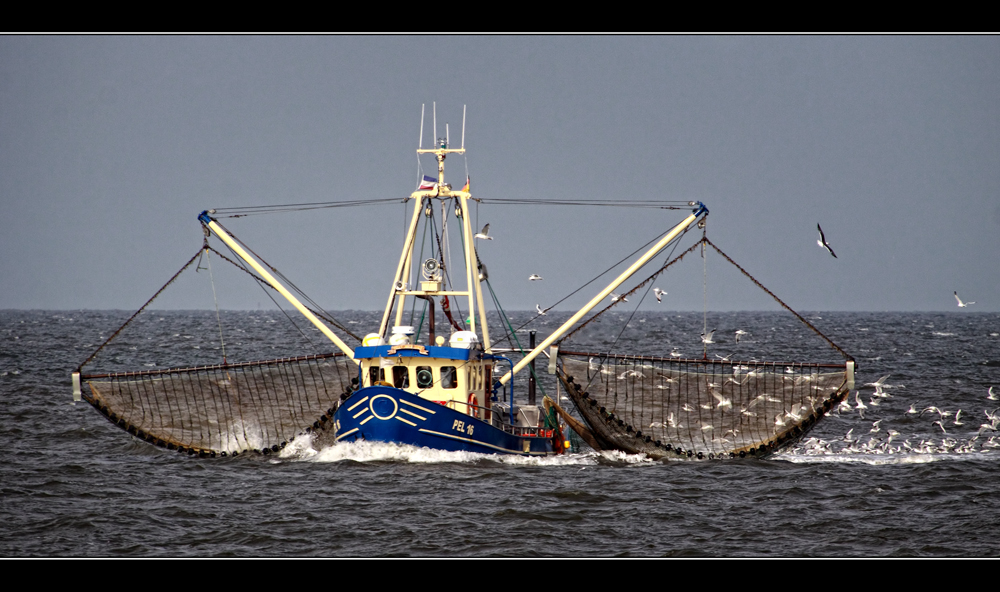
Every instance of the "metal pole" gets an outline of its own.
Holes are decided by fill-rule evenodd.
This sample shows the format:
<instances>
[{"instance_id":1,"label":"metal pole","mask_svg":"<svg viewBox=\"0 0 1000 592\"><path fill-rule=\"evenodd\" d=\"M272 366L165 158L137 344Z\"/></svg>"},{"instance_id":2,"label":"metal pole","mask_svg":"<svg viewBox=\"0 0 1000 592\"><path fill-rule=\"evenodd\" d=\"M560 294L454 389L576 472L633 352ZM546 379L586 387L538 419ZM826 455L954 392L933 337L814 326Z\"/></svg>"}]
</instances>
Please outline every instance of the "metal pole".
<instances>
[{"instance_id":1,"label":"metal pole","mask_svg":"<svg viewBox=\"0 0 1000 592\"><path fill-rule=\"evenodd\" d=\"M530 372L528 380L528 405L536 405L536 389L535 366L535 361L533 358L530 363ZM529 348L534 349L536 345L536 331L533 330L529 332Z\"/></svg>"}]
</instances>

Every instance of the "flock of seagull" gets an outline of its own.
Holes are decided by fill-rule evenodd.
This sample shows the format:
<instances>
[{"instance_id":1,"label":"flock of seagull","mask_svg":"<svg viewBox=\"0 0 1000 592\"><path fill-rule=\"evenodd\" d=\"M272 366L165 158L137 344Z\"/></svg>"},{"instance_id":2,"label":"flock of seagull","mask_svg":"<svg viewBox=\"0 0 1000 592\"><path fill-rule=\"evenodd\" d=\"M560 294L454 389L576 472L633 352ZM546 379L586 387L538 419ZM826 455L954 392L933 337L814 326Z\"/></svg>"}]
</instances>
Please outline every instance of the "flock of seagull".
<instances>
[{"instance_id":1,"label":"flock of seagull","mask_svg":"<svg viewBox=\"0 0 1000 592\"><path fill-rule=\"evenodd\" d=\"M800 442L794 450L808 455L827 454L937 454L981 452L992 449L1000 448L1000 406L991 410L988 406L982 410L985 419L972 434L975 421L966 417L963 422L963 410L948 411L932 405L920 409L912 403L904 415L910 421L919 420L925 417L936 418L929 426L933 431L941 430L940 437L903 438L900 442L901 432L887 427L883 428L884 417L873 422L867 434L854 435L855 428L851 428L843 438L830 441L812 437ZM875 388L866 405L860 390L855 391L853 404L848 396L832 414L838 415L855 412L863 419L865 411L881 405L882 400L892 398L886 389L903 388L903 385L890 385L886 383L889 374L863 386ZM990 385L985 400L997 401L1000 397Z\"/></svg>"}]
</instances>

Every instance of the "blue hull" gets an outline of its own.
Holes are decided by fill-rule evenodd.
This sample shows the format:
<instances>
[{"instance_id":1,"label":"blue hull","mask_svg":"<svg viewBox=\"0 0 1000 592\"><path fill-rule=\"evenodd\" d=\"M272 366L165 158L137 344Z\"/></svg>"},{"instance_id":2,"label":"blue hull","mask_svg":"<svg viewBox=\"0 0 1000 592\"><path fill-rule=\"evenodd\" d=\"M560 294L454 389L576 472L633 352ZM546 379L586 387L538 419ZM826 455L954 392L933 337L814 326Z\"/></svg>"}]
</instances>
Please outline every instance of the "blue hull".
<instances>
[{"instance_id":1,"label":"blue hull","mask_svg":"<svg viewBox=\"0 0 1000 592\"><path fill-rule=\"evenodd\" d=\"M419 397L403 390L385 386L374 386L360 389L341 405L334 416L336 440L349 442L358 440L396 443L449 451L464 451L489 454L509 454L539 456L555 454L552 439L544 437L515 435L476 418Z\"/></svg>"}]
</instances>

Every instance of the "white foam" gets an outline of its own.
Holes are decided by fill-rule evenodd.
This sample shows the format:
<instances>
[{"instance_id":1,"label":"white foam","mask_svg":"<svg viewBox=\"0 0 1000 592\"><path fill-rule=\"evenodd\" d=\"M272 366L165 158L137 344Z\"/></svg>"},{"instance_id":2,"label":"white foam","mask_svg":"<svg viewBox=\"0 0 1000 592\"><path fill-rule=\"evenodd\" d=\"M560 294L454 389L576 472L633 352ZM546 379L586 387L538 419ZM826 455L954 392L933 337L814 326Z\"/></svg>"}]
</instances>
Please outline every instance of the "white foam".
<instances>
[{"instance_id":1,"label":"white foam","mask_svg":"<svg viewBox=\"0 0 1000 592\"><path fill-rule=\"evenodd\" d=\"M348 460L359 462L380 462L389 461L419 464L450 463L475 463L485 461L521 466L597 465L601 457L617 462L631 464L655 463L644 455L631 455L614 451L598 453L571 453L547 456L529 456L475 453L462 451L446 451L400 444L377 442L348 442L333 444L315 451L311 437L301 436L291 441L280 454L281 459L306 460L314 462L338 462Z\"/></svg>"}]
</instances>

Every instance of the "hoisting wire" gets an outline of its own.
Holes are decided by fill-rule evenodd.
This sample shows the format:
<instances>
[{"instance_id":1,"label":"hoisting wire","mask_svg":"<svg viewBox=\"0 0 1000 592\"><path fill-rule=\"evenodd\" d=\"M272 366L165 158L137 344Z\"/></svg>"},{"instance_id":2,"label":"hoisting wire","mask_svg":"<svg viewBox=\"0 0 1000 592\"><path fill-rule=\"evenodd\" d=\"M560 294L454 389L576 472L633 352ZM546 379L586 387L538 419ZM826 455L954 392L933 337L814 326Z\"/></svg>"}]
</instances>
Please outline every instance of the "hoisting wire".
<instances>
[{"instance_id":1,"label":"hoisting wire","mask_svg":"<svg viewBox=\"0 0 1000 592\"><path fill-rule=\"evenodd\" d=\"M220 342L222 350L223 360L224 365L228 364L226 353L220 314L215 284L214 281L214 275L212 271L210 255L210 252L207 248L202 250L206 255L208 263L208 269L210 273L210 280L211 282L216 313L220 336Z\"/></svg>"},{"instance_id":2,"label":"hoisting wire","mask_svg":"<svg viewBox=\"0 0 1000 592\"><path fill-rule=\"evenodd\" d=\"M703 228L703 235L701 243L701 256L703 260L703 330L702 334L703 350L703 358L707 359L708 332L707 329L707 260L705 253L704 241L707 237Z\"/></svg>"},{"instance_id":3,"label":"hoisting wire","mask_svg":"<svg viewBox=\"0 0 1000 592\"><path fill-rule=\"evenodd\" d=\"M210 212L217 218L238 218L259 215L335 208L342 207L350 207L372 205L384 205L398 203L399 198L383 198L379 199L354 200L335 202L322 202L253 206L226 208L216 208Z\"/></svg>"},{"instance_id":4,"label":"hoisting wire","mask_svg":"<svg viewBox=\"0 0 1000 592\"><path fill-rule=\"evenodd\" d=\"M315 314L344 332L359 342L362 342L361 338L335 320L330 313L321 307L272 265L268 263L248 246L220 223L216 220L216 224L226 232L239 244L273 272L278 278L282 280L304 300L312 307L306 307ZM230 250L236 259L241 259L231 247ZM243 265L237 265L249 273L251 272ZM322 314L316 313L316 310L322 311ZM272 301L275 301L272 296Z\"/></svg>"},{"instance_id":5,"label":"hoisting wire","mask_svg":"<svg viewBox=\"0 0 1000 592\"><path fill-rule=\"evenodd\" d=\"M465 323L463 326L463 330L467 330L473 313L471 309L468 318L461 313L461 309L459 307L460 319ZM461 219L462 210L458 199L457 197L452 199L454 206L454 210L457 218ZM460 233L460 241L463 254L467 247L465 243L465 233L464 230ZM471 284L466 287L471 295L475 290ZM473 273L474 280L478 282L478 271ZM460 224L463 229L465 222L463 219ZM470 245L469 247L474 251L474 247ZM455 298L456 302L457 302L461 299Z\"/></svg>"},{"instance_id":6,"label":"hoisting wire","mask_svg":"<svg viewBox=\"0 0 1000 592\"><path fill-rule=\"evenodd\" d=\"M664 272L668 268L685 257L689 253L694 251L702 242L699 241L667 263L654 273L638 284L631 290L621 295L625 297L632 294L640 288L653 280ZM564 342L573 335L598 318L612 308L617 305L617 302L612 302L603 309L592 316L586 321L565 335L560 341ZM689 229L685 229L681 235L676 238L677 242L687 233Z\"/></svg>"},{"instance_id":7,"label":"hoisting wire","mask_svg":"<svg viewBox=\"0 0 1000 592\"><path fill-rule=\"evenodd\" d=\"M668 230L655 237L596 276L572 292L548 308L553 308L574 295L612 270L667 234ZM617 304L617 302L613 302L569 333L563 337L560 341L564 341L595 319ZM637 285L636 287L622 295L624 297L632 294L645 284L653 279L669 266L672 262L665 265L656 273ZM671 242L676 245L690 229L686 229ZM536 315L517 328L518 330L528 325L540 316Z\"/></svg>"},{"instance_id":8,"label":"hoisting wire","mask_svg":"<svg viewBox=\"0 0 1000 592\"><path fill-rule=\"evenodd\" d=\"M235 267L243 271L252 277L262 289L267 288L275 289L269 282L258 276L244 265L233 260L227 257L214 248L209 246L207 249L215 253L221 258ZM336 323L335 319L329 318L324 311L306 307L311 312L318 317L343 330L356 339L356 335ZM265 294L275 303L276 307L288 316L287 312L282 309L279 303L274 299L270 293L264 290ZM234 252L235 259L240 259ZM294 326L294 321L291 322Z\"/></svg>"},{"instance_id":9,"label":"hoisting wire","mask_svg":"<svg viewBox=\"0 0 1000 592\"><path fill-rule=\"evenodd\" d=\"M433 300L429 301L419 298L412 298L413 302L411 306L411 313L409 323L412 327L415 314L416 304L418 300L423 300L424 304L420 321L414 339L414 343L418 339L422 329L423 321L427 311L428 304L433 305ZM427 240L427 235L430 229L430 224L424 224L424 229L419 256L415 262L411 260L411 268L415 263L421 270L424 251ZM419 281L418 279L413 279L414 282Z\"/></svg>"},{"instance_id":10,"label":"hoisting wire","mask_svg":"<svg viewBox=\"0 0 1000 592\"><path fill-rule=\"evenodd\" d=\"M683 253L675 259L671 259L682 237L690 229L685 229L683 233L673 242L673 246L670 252L665 258L665 263L659 270L641 282L631 290L623 295L623 298L619 301L624 301L624 296L634 293L644 285L648 285L643 295L628 318L623 325L619 333L605 353L609 355L614 350L637 311L639 307L647 296L649 292L653 287L652 281L666 270L674 262L681 259L686 253L691 251L698 243ZM609 306L596 314L582 325L564 337L562 341L568 338L584 326L617 304L617 302L612 302ZM587 389L597 376L596 373L583 388ZM601 357L600 361L599 368L603 367L607 355Z\"/></svg>"},{"instance_id":11,"label":"hoisting wire","mask_svg":"<svg viewBox=\"0 0 1000 592\"><path fill-rule=\"evenodd\" d=\"M621 301L623 301L624 297L637 291L643 285L648 284L644 293L623 325L621 330L612 343L607 352L613 351L636 313L649 292L653 287L651 280L655 278L659 272L656 273L645 281L641 283L624 295ZM673 246L670 253L665 257L664 261L669 261L672 257L679 243L679 239L684 236L681 234L677 241L673 241ZM613 302L612 306L618 303Z\"/></svg>"},{"instance_id":12,"label":"hoisting wire","mask_svg":"<svg viewBox=\"0 0 1000 592\"><path fill-rule=\"evenodd\" d=\"M292 318L289 314L277 301L270 292L265 289L265 285L274 289L269 283L262 279L258 279L258 284L262 290L275 305L284 315L292 325L305 339L312 346L312 342L307 335ZM249 274L256 278L258 277L250 271L231 247L227 245L234 258L241 263L231 260L229 261Z\"/></svg>"},{"instance_id":13,"label":"hoisting wire","mask_svg":"<svg viewBox=\"0 0 1000 592\"><path fill-rule=\"evenodd\" d=\"M554 308L606 274L641 251L667 234L668 230L655 237L631 253L627 255L593 278L546 309L544 310L549 310ZM531 323L541 315L537 314L517 328L518 331Z\"/></svg>"},{"instance_id":14,"label":"hoisting wire","mask_svg":"<svg viewBox=\"0 0 1000 592\"><path fill-rule=\"evenodd\" d=\"M521 198L479 198L482 202L494 205L545 205L578 206L615 207L674 210L688 209L693 205L689 202L668 202L653 200L588 200L584 199L572 200L544 200Z\"/></svg>"},{"instance_id":15,"label":"hoisting wire","mask_svg":"<svg viewBox=\"0 0 1000 592\"><path fill-rule=\"evenodd\" d=\"M626 296L633 293L639 288L656 278L671 266L683 259L686 255L705 245L709 245L727 261L735 267L758 287L769 295L783 308L791 313L801 322L808 327L825 341L834 349L843 355L846 360L855 361L853 357L845 351L798 313L785 303L719 248L703 233L703 237L698 241L679 255L670 261L653 274L630 291L623 295ZM561 341L565 341L588 324L612 308L616 303L612 303L594 315L575 329L565 335Z\"/></svg>"}]
</instances>

